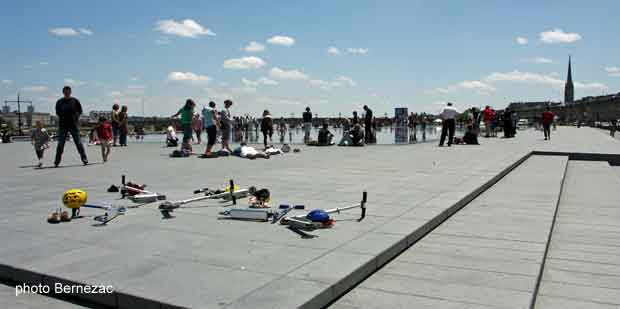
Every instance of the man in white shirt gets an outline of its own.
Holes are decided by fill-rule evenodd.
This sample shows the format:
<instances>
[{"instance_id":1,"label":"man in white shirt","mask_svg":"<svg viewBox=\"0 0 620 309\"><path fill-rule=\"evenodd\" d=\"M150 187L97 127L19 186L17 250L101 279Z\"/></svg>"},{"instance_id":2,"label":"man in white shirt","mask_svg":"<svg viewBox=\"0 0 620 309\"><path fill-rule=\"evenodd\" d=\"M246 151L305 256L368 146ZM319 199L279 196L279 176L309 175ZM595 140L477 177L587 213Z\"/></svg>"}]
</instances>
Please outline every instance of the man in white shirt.
<instances>
[{"instance_id":1,"label":"man in white shirt","mask_svg":"<svg viewBox=\"0 0 620 309\"><path fill-rule=\"evenodd\" d=\"M448 102L446 107L445 107L439 117L443 120L442 123L442 131L439 146L443 147L444 142L447 134L448 134L448 144L449 148L453 143L455 130L455 118L458 113L452 105L452 103Z\"/></svg>"}]
</instances>

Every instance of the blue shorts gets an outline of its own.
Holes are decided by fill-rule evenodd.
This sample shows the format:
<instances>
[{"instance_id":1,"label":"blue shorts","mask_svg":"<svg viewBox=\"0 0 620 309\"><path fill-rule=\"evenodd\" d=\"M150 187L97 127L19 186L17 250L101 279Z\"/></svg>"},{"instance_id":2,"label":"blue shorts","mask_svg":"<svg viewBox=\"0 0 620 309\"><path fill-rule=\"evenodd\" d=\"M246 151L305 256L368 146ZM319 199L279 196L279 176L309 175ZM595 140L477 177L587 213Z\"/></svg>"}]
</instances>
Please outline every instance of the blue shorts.
<instances>
[{"instance_id":1,"label":"blue shorts","mask_svg":"<svg viewBox=\"0 0 620 309\"><path fill-rule=\"evenodd\" d=\"M191 125L192 124L184 124L182 125L183 137L183 142L185 143L192 139L193 135L193 129Z\"/></svg>"}]
</instances>

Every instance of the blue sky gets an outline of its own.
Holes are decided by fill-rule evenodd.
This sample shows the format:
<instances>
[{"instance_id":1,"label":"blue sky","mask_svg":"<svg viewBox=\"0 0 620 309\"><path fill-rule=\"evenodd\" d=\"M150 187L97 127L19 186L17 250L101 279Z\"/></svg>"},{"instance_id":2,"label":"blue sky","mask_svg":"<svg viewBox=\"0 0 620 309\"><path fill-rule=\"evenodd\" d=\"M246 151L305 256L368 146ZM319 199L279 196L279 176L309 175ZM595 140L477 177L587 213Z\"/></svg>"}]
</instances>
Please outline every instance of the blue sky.
<instances>
[{"instance_id":1,"label":"blue sky","mask_svg":"<svg viewBox=\"0 0 620 309\"><path fill-rule=\"evenodd\" d=\"M442 102L453 101L458 107L491 105L502 108L510 101L537 100L562 100L568 54L572 54L576 97L620 92L620 42L618 38L620 2L616 1L432 1L124 1L24 1L3 2L0 38L0 97L13 99L18 90L26 99L32 99L38 111L51 111L63 85L70 84L86 110L107 110L115 102L128 105L131 115L142 115L142 105L147 115L171 115L190 97L203 106L211 99L219 103L228 98L235 100L234 112L256 114L267 108L276 116L300 114L307 105L320 115L347 115L367 103L378 114L393 113L393 108L403 106L415 111L436 112Z\"/></svg>"}]
</instances>

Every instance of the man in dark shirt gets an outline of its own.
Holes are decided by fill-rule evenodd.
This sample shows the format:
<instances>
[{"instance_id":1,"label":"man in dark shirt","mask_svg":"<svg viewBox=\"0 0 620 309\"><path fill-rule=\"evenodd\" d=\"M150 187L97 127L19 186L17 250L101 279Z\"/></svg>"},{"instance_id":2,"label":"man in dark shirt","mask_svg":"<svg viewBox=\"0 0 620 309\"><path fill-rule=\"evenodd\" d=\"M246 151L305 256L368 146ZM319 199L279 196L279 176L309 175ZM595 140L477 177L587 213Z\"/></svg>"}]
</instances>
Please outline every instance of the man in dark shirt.
<instances>
[{"instance_id":1,"label":"man in dark shirt","mask_svg":"<svg viewBox=\"0 0 620 309\"><path fill-rule=\"evenodd\" d=\"M64 97L58 100L55 107L56 113L59 119L59 125L57 135L58 145L57 143L56 155L54 164L57 168L61 161L67 134L70 133L75 143L83 164L87 166L88 162L87 157L81 139L79 129L79 118L82 113L82 108L79 100L71 96L71 89L68 85L63 88L63 93Z\"/></svg>"},{"instance_id":2,"label":"man in dark shirt","mask_svg":"<svg viewBox=\"0 0 620 309\"><path fill-rule=\"evenodd\" d=\"M310 140L310 136L312 125L312 114L310 108L311 107L306 107L305 111L302 115L303 119L304 140L305 141L303 142L307 144Z\"/></svg>"},{"instance_id":3,"label":"man in dark shirt","mask_svg":"<svg viewBox=\"0 0 620 309\"><path fill-rule=\"evenodd\" d=\"M373 124L373 113L371 109L368 106L364 105L363 108L365 112L364 122L365 132L365 141L367 144L372 142L373 136L372 132Z\"/></svg>"}]
</instances>

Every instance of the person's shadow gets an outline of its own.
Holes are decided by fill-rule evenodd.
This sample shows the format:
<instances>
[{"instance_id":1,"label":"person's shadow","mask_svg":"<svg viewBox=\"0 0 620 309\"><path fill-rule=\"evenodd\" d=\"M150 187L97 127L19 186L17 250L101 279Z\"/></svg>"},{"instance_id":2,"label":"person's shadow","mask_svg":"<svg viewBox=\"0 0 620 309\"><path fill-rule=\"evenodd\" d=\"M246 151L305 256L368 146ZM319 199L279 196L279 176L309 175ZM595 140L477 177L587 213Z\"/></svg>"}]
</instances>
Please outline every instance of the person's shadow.
<instances>
[{"instance_id":1,"label":"person's shadow","mask_svg":"<svg viewBox=\"0 0 620 309\"><path fill-rule=\"evenodd\" d=\"M38 167L38 165L29 165L19 166L19 168L33 168L37 170L51 169L58 168L67 168L80 167L93 165L97 165L102 164L101 162L97 162L95 163L88 163L87 165L81 164L61 165L60 165L57 167L56 167L52 165L48 166Z\"/></svg>"}]
</instances>

